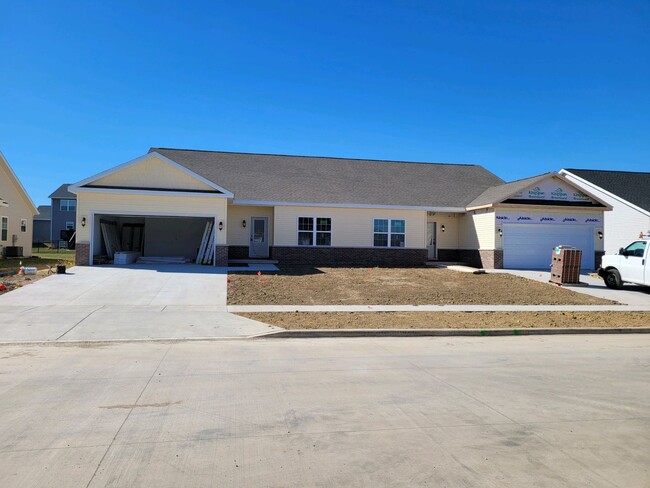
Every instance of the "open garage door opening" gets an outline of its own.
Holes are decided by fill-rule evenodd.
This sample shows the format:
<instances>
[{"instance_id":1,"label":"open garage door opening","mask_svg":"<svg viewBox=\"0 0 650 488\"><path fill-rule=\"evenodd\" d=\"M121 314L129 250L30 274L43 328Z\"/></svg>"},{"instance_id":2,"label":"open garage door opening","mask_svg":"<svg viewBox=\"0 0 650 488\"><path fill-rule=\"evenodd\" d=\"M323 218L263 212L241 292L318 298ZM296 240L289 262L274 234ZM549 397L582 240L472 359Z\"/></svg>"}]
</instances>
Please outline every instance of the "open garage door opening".
<instances>
[{"instance_id":1,"label":"open garage door opening","mask_svg":"<svg viewBox=\"0 0 650 488\"><path fill-rule=\"evenodd\" d=\"M215 252L215 219L206 217L154 216L144 216L95 214L92 223L92 264L172 264L193 263L213 265Z\"/></svg>"}]
</instances>

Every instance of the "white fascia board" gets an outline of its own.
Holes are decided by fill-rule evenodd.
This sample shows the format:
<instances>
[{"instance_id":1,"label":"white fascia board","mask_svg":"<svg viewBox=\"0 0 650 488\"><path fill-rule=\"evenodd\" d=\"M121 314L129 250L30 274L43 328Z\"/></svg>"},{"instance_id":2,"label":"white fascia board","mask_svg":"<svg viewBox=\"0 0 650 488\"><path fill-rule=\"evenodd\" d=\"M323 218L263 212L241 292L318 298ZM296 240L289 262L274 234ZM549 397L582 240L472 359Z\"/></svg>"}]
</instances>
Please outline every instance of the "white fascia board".
<instances>
[{"instance_id":1,"label":"white fascia board","mask_svg":"<svg viewBox=\"0 0 650 488\"><path fill-rule=\"evenodd\" d=\"M156 152L151 152L127 162L114 167L78 182L69 186L68 191L75 193L82 187L102 178L118 172L122 170L142 162L153 158L157 158L190 176L221 192L223 196L231 198L234 197L233 193L211 181L197 174L180 164Z\"/></svg>"},{"instance_id":2,"label":"white fascia board","mask_svg":"<svg viewBox=\"0 0 650 488\"><path fill-rule=\"evenodd\" d=\"M6 168L8 172L13 179L15 183L18 187L26 201L33 209L33 215L39 214L37 208L31 198L22 184L13 170L4 156L4 155L0 150L0 160ZM8 202L6 205L0 205L1 206L9 206Z\"/></svg>"},{"instance_id":3,"label":"white fascia board","mask_svg":"<svg viewBox=\"0 0 650 488\"><path fill-rule=\"evenodd\" d=\"M80 187L69 190L76 194L83 193L99 193L122 194L153 196L176 196L189 197L212 198L228 198L228 196L223 194L193 192L173 191L150 190L142 189L136 189L120 188L116 189L106 188Z\"/></svg>"},{"instance_id":4,"label":"white fascia board","mask_svg":"<svg viewBox=\"0 0 650 488\"><path fill-rule=\"evenodd\" d=\"M494 204L490 203L492 204L480 205L481 206L468 207L467 206L466 211L470 211L482 209L491 208L495 206L495 204Z\"/></svg>"},{"instance_id":5,"label":"white fascia board","mask_svg":"<svg viewBox=\"0 0 650 488\"><path fill-rule=\"evenodd\" d=\"M438 207L416 206L375 205L369 204L321 203L299 202L267 201L243 200L233 199L232 204L246 206L287 206L310 207L348 208L353 209L383 209L406 210L417 210L456 213L465 213L465 207Z\"/></svg>"},{"instance_id":6,"label":"white fascia board","mask_svg":"<svg viewBox=\"0 0 650 488\"><path fill-rule=\"evenodd\" d=\"M601 192L605 194L609 197L647 216L650 216L650 211L645 210L618 196L576 175L567 170L563 169L559 173L566 178L565 174L566 175L570 175L570 177L575 179L580 185L583 185ZM605 202L604 203L611 209L611 205L610 205ZM585 190L581 186L580 188L586 192L589 190ZM573 180L567 178L569 182ZM571 182L575 185L576 183L575 181Z\"/></svg>"}]
</instances>

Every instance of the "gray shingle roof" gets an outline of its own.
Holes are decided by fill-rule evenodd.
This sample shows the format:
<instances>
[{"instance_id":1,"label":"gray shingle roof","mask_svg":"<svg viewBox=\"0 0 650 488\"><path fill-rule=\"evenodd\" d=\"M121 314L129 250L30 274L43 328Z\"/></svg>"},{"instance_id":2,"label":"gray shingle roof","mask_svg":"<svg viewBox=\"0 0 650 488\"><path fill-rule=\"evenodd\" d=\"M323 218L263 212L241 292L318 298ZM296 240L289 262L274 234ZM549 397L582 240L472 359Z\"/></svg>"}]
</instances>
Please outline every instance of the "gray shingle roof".
<instances>
[{"instance_id":1,"label":"gray shingle roof","mask_svg":"<svg viewBox=\"0 0 650 488\"><path fill-rule=\"evenodd\" d=\"M39 212L39 214L34 216L33 220L43 221L47 221L51 220L51 206L49 205L41 205L36 208Z\"/></svg>"},{"instance_id":2,"label":"gray shingle roof","mask_svg":"<svg viewBox=\"0 0 650 488\"><path fill-rule=\"evenodd\" d=\"M580 169L565 169L565 170L641 208L650 212L650 172L630 172Z\"/></svg>"},{"instance_id":3,"label":"gray shingle roof","mask_svg":"<svg viewBox=\"0 0 650 488\"><path fill-rule=\"evenodd\" d=\"M0 197L0 206L8 206L8 203Z\"/></svg>"},{"instance_id":4,"label":"gray shingle roof","mask_svg":"<svg viewBox=\"0 0 650 488\"><path fill-rule=\"evenodd\" d=\"M539 175L496 186L489 188L467 205L468 208L484 206L500 202L506 199L510 196L519 192L547 178L556 173L552 172Z\"/></svg>"},{"instance_id":5,"label":"gray shingle roof","mask_svg":"<svg viewBox=\"0 0 650 488\"><path fill-rule=\"evenodd\" d=\"M464 207L486 189L504 182L500 178L478 165L403 162L304 156L294 156L153 148L149 151L155 151L233 193L236 200L243 201L247 200L301 203L442 207Z\"/></svg>"},{"instance_id":6,"label":"gray shingle roof","mask_svg":"<svg viewBox=\"0 0 650 488\"><path fill-rule=\"evenodd\" d=\"M63 184L52 193L48 198L67 199L76 199L77 197L76 195L68 191L68 187L72 184Z\"/></svg>"}]
</instances>

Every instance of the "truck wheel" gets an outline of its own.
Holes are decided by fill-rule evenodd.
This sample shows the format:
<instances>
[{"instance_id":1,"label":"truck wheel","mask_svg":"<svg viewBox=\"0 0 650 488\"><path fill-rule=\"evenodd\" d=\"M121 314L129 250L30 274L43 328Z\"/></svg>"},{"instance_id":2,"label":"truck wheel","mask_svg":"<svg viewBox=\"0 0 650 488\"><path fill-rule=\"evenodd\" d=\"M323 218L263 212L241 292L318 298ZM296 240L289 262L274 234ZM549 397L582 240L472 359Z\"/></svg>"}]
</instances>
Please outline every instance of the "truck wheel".
<instances>
[{"instance_id":1,"label":"truck wheel","mask_svg":"<svg viewBox=\"0 0 650 488\"><path fill-rule=\"evenodd\" d=\"M604 279L605 284L608 288L615 289L620 289L622 286L622 282L620 274L616 269L611 269L613 270L608 271Z\"/></svg>"}]
</instances>

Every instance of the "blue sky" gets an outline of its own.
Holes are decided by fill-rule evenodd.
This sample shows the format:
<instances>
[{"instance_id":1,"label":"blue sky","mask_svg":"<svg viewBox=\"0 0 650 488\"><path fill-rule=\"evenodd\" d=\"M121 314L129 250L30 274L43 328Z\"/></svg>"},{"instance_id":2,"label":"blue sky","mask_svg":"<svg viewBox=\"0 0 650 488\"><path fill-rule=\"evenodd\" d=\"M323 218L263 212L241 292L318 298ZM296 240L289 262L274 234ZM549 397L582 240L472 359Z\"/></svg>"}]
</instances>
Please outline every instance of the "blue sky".
<instances>
[{"instance_id":1,"label":"blue sky","mask_svg":"<svg viewBox=\"0 0 650 488\"><path fill-rule=\"evenodd\" d=\"M565 167L650 171L650 1L523 2L519 1L367 1L129 2L3 2L0 35L0 148L38 205L48 203L47 196L62 182L74 182L145 153L150 146L480 164L508 181Z\"/></svg>"}]
</instances>

